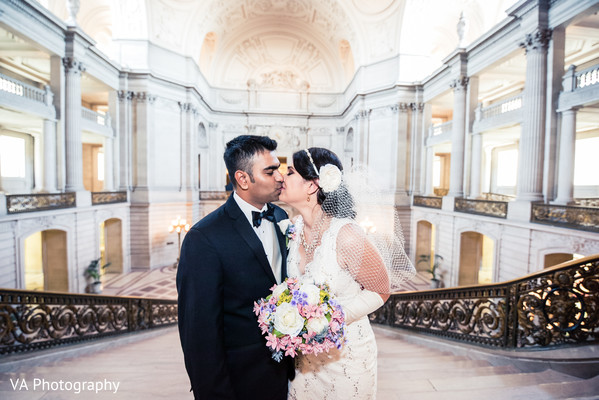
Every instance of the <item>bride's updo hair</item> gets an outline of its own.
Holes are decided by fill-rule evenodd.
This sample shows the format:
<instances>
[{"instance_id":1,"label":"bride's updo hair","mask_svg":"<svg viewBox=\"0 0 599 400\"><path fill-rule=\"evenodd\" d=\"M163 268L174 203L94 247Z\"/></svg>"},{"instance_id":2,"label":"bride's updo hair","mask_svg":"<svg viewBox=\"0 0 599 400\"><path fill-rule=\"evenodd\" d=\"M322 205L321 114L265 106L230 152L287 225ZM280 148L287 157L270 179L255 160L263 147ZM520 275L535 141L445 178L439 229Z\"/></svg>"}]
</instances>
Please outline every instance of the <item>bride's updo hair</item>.
<instances>
[{"instance_id":1,"label":"bride's updo hair","mask_svg":"<svg viewBox=\"0 0 599 400\"><path fill-rule=\"evenodd\" d=\"M315 180L319 178L318 172L315 170L314 165L319 171L322 166L329 164L337 166L343 172L343 166L340 160L336 154L328 149L316 147L308 148L312 161L304 149L293 153L293 165L296 171L306 180ZM338 188L332 192L326 193L319 187L317 194L317 203L322 206L324 212L331 217L342 218L355 218L354 201L343 180Z\"/></svg>"}]
</instances>

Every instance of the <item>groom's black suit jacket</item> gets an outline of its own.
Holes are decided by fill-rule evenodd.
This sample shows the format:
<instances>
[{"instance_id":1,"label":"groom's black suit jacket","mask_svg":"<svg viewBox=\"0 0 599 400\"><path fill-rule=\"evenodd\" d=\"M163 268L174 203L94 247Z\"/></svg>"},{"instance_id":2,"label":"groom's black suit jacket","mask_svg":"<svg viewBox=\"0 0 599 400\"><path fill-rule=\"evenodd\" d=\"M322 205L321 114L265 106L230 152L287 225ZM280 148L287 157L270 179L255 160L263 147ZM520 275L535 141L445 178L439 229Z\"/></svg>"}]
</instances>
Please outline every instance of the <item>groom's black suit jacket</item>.
<instances>
[{"instance_id":1,"label":"groom's black suit jacket","mask_svg":"<svg viewBox=\"0 0 599 400\"><path fill-rule=\"evenodd\" d=\"M177 275L179 332L187 370L196 399L286 399L288 380L293 373L292 360L286 357L279 363L274 361L259 328L253 308L255 301L270 294L270 289L276 282L262 244L252 227L231 195L225 204L201 220L190 229L183 242ZM286 260L287 252L285 239L279 228L275 226L282 259L282 278L286 277ZM277 221L287 218L286 212L275 205L275 217Z\"/></svg>"}]
</instances>

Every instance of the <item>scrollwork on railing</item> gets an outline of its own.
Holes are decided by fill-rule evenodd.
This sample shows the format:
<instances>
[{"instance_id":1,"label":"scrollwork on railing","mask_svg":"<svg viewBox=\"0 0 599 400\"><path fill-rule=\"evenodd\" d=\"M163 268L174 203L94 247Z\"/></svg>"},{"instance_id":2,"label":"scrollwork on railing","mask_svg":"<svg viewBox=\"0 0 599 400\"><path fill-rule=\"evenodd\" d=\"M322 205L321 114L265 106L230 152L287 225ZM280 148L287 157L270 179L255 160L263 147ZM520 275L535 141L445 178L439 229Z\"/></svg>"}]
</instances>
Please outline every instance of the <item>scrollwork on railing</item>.
<instances>
[{"instance_id":1,"label":"scrollwork on railing","mask_svg":"<svg viewBox=\"0 0 599 400\"><path fill-rule=\"evenodd\" d=\"M599 232L599 208L574 206L557 205L538 203L533 203L531 221L536 223L540 223L563 227L590 231Z\"/></svg>"},{"instance_id":2,"label":"scrollwork on railing","mask_svg":"<svg viewBox=\"0 0 599 400\"><path fill-rule=\"evenodd\" d=\"M497 201L477 199L473 199L455 198L455 211L501 218L507 218L507 202L503 201Z\"/></svg>"},{"instance_id":3,"label":"scrollwork on railing","mask_svg":"<svg viewBox=\"0 0 599 400\"><path fill-rule=\"evenodd\" d=\"M401 293L392 295L385 305L370 316L371 321L489 347L513 348L553 346L568 343L599 342L599 255L566 263L517 280L496 284Z\"/></svg>"},{"instance_id":4,"label":"scrollwork on railing","mask_svg":"<svg viewBox=\"0 0 599 400\"><path fill-rule=\"evenodd\" d=\"M576 198L575 200L574 198L575 205L583 207L599 208L599 198Z\"/></svg>"},{"instance_id":5,"label":"scrollwork on railing","mask_svg":"<svg viewBox=\"0 0 599 400\"><path fill-rule=\"evenodd\" d=\"M92 192L92 205L107 204L127 202L127 191L121 191L119 192Z\"/></svg>"},{"instance_id":6,"label":"scrollwork on railing","mask_svg":"<svg viewBox=\"0 0 599 400\"><path fill-rule=\"evenodd\" d=\"M231 192L225 191L201 191L199 192L200 196L200 200L227 200Z\"/></svg>"},{"instance_id":7,"label":"scrollwork on railing","mask_svg":"<svg viewBox=\"0 0 599 400\"><path fill-rule=\"evenodd\" d=\"M6 195L7 210L8 214L48 210L53 209L70 208L76 206L76 200L75 193L48 193L44 194L30 194Z\"/></svg>"},{"instance_id":8,"label":"scrollwork on railing","mask_svg":"<svg viewBox=\"0 0 599 400\"><path fill-rule=\"evenodd\" d=\"M433 208L441 209L442 207L442 198L440 197L424 196L414 196L413 206L419 206Z\"/></svg>"},{"instance_id":9,"label":"scrollwork on railing","mask_svg":"<svg viewBox=\"0 0 599 400\"><path fill-rule=\"evenodd\" d=\"M177 322L177 304L175 300L154 299L133 297L115 297L60 293L37 292L4 289L0 291L0 354L6 354L34 350L64 344L173 324Z\"/></svg>"}]
</instances>

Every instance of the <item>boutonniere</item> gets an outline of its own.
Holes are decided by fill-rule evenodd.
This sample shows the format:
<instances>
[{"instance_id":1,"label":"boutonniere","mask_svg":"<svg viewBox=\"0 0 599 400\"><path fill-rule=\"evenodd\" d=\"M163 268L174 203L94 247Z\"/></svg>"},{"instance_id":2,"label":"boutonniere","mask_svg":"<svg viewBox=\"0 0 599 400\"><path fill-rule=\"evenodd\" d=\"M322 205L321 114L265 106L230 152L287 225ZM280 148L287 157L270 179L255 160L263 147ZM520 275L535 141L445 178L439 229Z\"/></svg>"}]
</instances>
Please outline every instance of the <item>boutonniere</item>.
<instances>
[{"instance_id":1,"label":"boutonniere","mask_svg":"<svg viewBox=\"0 0 599 400\"><path fill-rule=\"evenodd\" d=\"M296 233L296 229L289 219L286 219L282 220L277 223L279 227L279 228L285 237L286 239L286 247L289 248L289 240L295 240Z\"/></svg>"}]
</instances>

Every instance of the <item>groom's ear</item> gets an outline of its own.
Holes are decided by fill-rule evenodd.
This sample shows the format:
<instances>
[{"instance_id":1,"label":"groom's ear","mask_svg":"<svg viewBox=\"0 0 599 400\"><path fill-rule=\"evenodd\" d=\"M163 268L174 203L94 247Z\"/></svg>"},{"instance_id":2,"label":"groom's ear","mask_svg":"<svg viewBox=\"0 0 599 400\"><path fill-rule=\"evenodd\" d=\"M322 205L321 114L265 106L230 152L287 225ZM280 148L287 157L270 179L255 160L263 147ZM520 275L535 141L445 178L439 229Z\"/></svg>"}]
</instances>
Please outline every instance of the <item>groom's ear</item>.
<instances>
[{"instance_id":1,"label":"groom's ear","mask_svg":"<svg viewBox=\"0 0 599 400\"><path fill-rule=\"evenodd\" d=\"M247 190L249 187L249 180L250 182L249 176L247 173L241 170L237 170L234 175L234 179L236 180L237 184L238 187L243 190Z\"/></svg>"}]
</instances>

